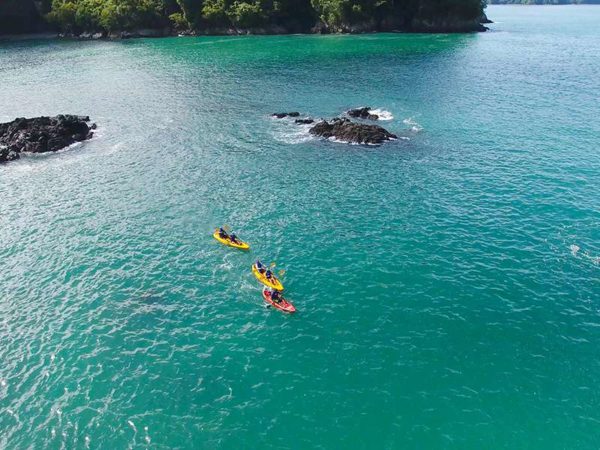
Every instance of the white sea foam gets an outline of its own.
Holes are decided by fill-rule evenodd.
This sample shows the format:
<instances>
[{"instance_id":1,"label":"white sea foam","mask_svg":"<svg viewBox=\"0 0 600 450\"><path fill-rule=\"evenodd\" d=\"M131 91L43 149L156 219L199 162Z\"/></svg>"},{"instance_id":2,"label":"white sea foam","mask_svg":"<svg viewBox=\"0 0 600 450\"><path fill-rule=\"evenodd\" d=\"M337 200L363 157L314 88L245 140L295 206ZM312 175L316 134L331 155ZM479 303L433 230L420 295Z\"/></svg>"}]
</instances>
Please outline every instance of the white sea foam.
<instances>
[{"instance_id":1,"label":"white sea foam","mask_svg":"<svg viewBox=\"0 0 600 450\"><path fill-rule=\"evenodd\" d=\"M423 130L423 127L411 117L410 117L403 120L403 123L411 127L410 130L416 133L419 132Z\"/></svg>"},{"instance_id":2,"label":"white sea foam","mask_svg":"<svg viewBox=\"0 0 600 450\"><path fill-rule=\"evenodd\" d=\"M370 112L379 116L378 120L385 121L389 121L394 119L394 117L392 113L386 110L378 108L374 109L373 108Z\"/></svg>"},{"instance_id":3,"label":"white sea foam","mask_svg":"<svg viewBox=\"0 0 600 450\"><path fill-rule=\"evenodd\" d=\"M356 146L361 145L373 146L377 147L382 145L384 143L360 143L349 141L344 140L333 137L330 137L326 139L331 142L343 144ZM398 139L405 139L404 137L400 137L398 138L390 138L389 141L395 141Z\"/></svg>"},{"instance_id":4,"label":"white sea foam","mask_svg":"<svg viewBox=\"0 0 600 450\"><path fill-rule=\"evenodd\" d=\"M333 137L329 137L328 140L332 142L337 143L349 145L361 145L357 143L344 140Z\"/></svg>"},{"instance_id":5,"label":"white sea foam","mask_svg":"<svg viewBox=\"0 0 600 450\"><path fill-rule=\"evenodd\" d=\"M233 264L228 260L224 260L224 262L218 266L220 269L229 271L233 268Z\"/></svg>"},{"instance_id":6,"label":"white sea foam","mask_svg":"<svg viewBox=\"0 0 600 450\"><path fill-rule=\"evenodd\" d=\"M136 433L137 433L137 429L134 423L130 420L127 421L127 422L134 431Z\"/></svg>"},{"instance_id":7,"label":"white sea foam","mask_svg":"<svg viewBox=\"0 0 600 450\"><path fill-rule=\"evenodd\" d=\"M577 245L573 244L569 246L572 256L583 259L589 261L595 265L599 265L600 263L600 256L594 256L585 251L580 252L581 248Z\"/></svg>"},{"instance_id":8,"label":"white sea foam","mask_svg":"<svg viewBox=\"0 0 600 450\"><path fill-rule=\"evenodd\" d=\"M310 141L314 139L314 136L309 133L312 124L297 124L284 119L278 119L275 126L274 137L277 141L289 144L297 144Z\"/></svg>"}]
</instances>

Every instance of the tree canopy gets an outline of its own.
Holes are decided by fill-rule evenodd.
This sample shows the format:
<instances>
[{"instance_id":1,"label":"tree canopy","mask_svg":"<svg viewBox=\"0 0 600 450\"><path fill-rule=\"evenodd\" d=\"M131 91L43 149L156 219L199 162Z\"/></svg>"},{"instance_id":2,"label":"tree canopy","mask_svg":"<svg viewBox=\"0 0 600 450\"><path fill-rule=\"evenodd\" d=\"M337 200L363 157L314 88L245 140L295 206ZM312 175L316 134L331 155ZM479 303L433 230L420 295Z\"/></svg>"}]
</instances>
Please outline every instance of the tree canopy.
<instances>
[{"instance_id":1,"label":"tree canopy","mask_svg":"<svg viewBox=\"0 0 600 450\"><path fill-rule=\"evenodd\" d=\"M9 4L29 5L30 10L34 4L46 3L44 7L47 20L63 31L77 33L84 31L103 31L107 32L145 28L173 27L178 30L208 31L221 28L256 29L273 29L277 27L284 32L307 32L316 27L323 31L348 31L363 30L367 31L388 30L419 31L423 23L435 28L435 24L476 22L483 12L486 0L35 0L6 0Z\"/></svg>"}]
</instances>

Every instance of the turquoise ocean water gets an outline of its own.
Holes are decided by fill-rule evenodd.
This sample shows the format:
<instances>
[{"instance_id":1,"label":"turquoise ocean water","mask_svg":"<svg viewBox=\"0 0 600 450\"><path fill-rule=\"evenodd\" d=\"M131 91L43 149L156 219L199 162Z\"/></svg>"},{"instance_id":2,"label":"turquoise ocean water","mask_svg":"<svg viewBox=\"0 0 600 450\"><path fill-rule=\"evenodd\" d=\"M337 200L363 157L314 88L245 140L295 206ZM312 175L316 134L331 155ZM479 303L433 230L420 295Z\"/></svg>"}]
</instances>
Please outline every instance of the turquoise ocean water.
<instances>
[{"instance_id":1,"label":"turquoise ocean water","mask_svg":"<svg viewBox=\"0 0 600 450\"><path fill-rule=\"evenodd\" d=\"M470 35L398 35L175 38L118 42L13 41L0 43L0 122L20 116L66 113L89 114L99 127L94 140L54 155L30 156L0 168L0 448L202 448L206 449L599 448L600 437L600 7L488 7L493 32ZM361 104L377 107L394 117L382 124L405 138L379 147L361 147L311 139L302 127L269 118L271 112L296 110L315 117L332 117ZM292 317L266 308L249 268L257 256L287 270L283 284L299 312ZM229 224L254 246L249 255L219 246L210 236L214 225Z\"/></svg>"}]
</instances>

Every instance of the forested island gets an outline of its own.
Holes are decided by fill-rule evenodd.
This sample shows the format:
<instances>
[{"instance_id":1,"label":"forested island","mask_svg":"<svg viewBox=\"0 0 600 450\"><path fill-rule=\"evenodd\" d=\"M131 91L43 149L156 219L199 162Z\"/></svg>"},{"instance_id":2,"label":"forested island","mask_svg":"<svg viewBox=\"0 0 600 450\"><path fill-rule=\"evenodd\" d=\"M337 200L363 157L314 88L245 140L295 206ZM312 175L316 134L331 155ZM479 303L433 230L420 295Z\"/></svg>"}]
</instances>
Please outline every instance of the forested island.
<instances>
[{"instance_id":1,"label":"forested island","mask_svg":"<svg viewBox=\"0 0 600 450\"><path fill-rule=\"evenodd\" d=\"M0 4L0 34L10 34L55 31L67 36L98 37L120 37L180 34L237 34L254 33L258 34L367 32L380 31L425 32L464 32L483 31L487 29L481 24L487 22L484 12L485 0L2 0Z\"/></svg>"}]
</instances>

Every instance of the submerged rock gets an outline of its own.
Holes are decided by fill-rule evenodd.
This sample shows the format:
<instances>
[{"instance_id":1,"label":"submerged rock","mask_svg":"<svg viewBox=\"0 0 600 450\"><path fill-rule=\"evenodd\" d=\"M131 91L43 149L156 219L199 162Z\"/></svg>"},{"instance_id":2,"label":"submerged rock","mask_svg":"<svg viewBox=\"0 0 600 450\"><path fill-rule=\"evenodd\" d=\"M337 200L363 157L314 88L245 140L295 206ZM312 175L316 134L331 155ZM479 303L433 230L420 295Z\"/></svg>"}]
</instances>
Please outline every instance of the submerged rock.
<instances>
[{"instance_id":1,"label":"submerged rock","mask_svg":"<svg viewBox=\"0 0 600 450\"><path fill-rule=\"evenodd\" d=\"M372 114L371 112L371 108L369 107L363 107L361 108L352 109L348 111L347 112L347 113L350 117L357 118L373 120L378 120L379 116L376 114Z\"/></svg>"},{"instance_id":2,"label":"submerged rock","mask_svg":"<svg viewBox=\"0 0 600 450\"><path fill-rule=\"evenodd\" d=\"M295 122L297 124L310 124L314 123L314 120L310 118L305 118L301 119L296 119Z\"/></svg>"},{"instance_id":3,"label":"submerged rock","mask_svg":"<svg viewBox=\"0 0 600 450\"><path fill-rule=\"evenodd\" d=\"M90 120L88 116L59 115L55 117L18 118L11 122L0 124L0 162L11 161L19 158L21 152L41 153L58 151L76 142L83 141L91 138L96 125L87 125Z\"/></svg>"},{"instance_id":4,"label":"submerged rock","mask_svg":"<svg viewBox=\"0 0 600 450\"><path fill-rule=\"evenodd\" d=\"M297 112L289 112L287 113L274 113L273 112L272 117L275 117L279 119L287 117L299 117L301 113Z\"/></svg>"},{"instance_id":5,"label":"submerged rock","mask_svg":"<svg viewBox=\"0 0 600 450\"><path fill-rule=\"evenodd\" d=\"M326 138L334 138L348 143L367 144L380 144L398 137L378 125L365 124L353 122L348 119L341 119L337 118L329 122L325 120L319 122L310 128L309 132L314 135Z\"/></svg>"}]
</instances>

